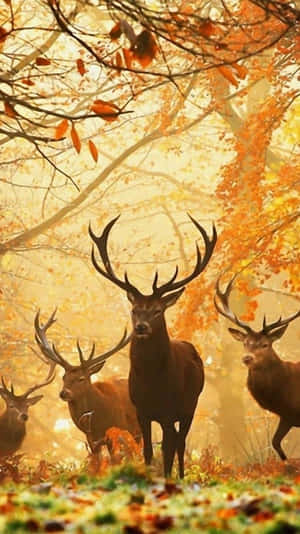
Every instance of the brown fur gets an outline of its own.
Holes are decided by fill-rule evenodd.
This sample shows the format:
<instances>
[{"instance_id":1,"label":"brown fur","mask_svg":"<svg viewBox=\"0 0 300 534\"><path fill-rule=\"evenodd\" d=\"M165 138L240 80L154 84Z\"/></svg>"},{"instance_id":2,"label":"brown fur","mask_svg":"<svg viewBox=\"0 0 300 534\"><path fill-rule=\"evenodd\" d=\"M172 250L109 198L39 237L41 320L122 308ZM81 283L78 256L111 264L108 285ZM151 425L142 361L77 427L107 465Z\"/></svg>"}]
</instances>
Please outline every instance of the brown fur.
<instances>
[{"instance_id":1,"label":"brown fur","mask_svg":"<svg viewBox=\"0 0 300 534\"><path fill-rule=\"evenodd\" d=\"M153 454L151 440L151 421L156 421L161 425L163 433L163 448L164 470L166 476L171 473L175 452L178 454L180 476L184 477L184 461L185 439L191 425L198 399L204 385L204 373L202 361L192 344L182 341L170 341L164 318L162 317L160 322L147 339L140 339L134 335L130 346L130 359L129 390L132 401L136 407L138 419L143 432L144 442L144 454L146 463L150 464ZM174 424L179 421L179 431L176 431Z\"/></svg>"}]
</instances>

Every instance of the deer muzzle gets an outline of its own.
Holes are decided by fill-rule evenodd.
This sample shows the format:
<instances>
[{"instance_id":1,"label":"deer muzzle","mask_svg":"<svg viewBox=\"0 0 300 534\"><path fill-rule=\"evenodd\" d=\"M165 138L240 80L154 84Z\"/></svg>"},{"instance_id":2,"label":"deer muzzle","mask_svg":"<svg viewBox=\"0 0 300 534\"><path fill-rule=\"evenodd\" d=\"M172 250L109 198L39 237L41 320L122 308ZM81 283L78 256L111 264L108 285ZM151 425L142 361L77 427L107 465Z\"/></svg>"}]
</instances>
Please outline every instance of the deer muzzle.
<instances>
[{"instance_id":1,"label":"deer muzzle","mask_svg":"<svg viewBox=\"0 0 300 534\"><path fill-rule=\"evenodd\" d=\"M149 324L145 322L138 322L140 323L136 323L134 330L137 337L146 337L150 335L151 333L151 328Z\"/></svg>"},{"instance_id":2,"label":"deer muzzle","mask_svg":"<svg viewBox=\"0 0 300 534\"><path fill-rule=\"evenodd\" d=\"M244 355L242 359L243 362L246 366L250 366L251 364L254 360L254 359L253 355L252 355L248 353Z\"/></svg>"}]
</instances>

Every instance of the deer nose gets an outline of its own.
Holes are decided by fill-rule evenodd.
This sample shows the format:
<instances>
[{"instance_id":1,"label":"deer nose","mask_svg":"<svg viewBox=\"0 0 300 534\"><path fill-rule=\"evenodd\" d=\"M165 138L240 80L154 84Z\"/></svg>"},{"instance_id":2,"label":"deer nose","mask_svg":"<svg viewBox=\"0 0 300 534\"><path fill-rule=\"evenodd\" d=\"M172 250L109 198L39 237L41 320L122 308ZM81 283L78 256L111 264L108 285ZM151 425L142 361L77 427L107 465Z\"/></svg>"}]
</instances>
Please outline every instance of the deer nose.
<instances>
[{"instance_id":1,"label":"deer nose","mask_svg":"<svg viewBox=\"0 0 300 534\"><path fill-rule=\"evenodd\" d=\"M148 331L148 327L147 323L143 322L142 322L135 324L135 330L137 334L143 334L147 332Z\"/></svg>"},{"instance_id":2,"label":"deer nose","mask_svg":"<svg viewBox=\"0 0 300 534\"><path fill-rule=\"evenodd\" d=\"M20 419L23 421L27 421L28 419L28 415L25 413L21 413L20 415Z\"/></svg>"},{"instance_id":3,"label":"deer nose","mask_svg":"<svg viewBox=\"0 0 300 534\"><path fill-rule=\"evenodd\" d=\"M243 363L248 366L253 362L254 358L251 354L245 354L242 359Z\"/></svg>"}]
</instances>

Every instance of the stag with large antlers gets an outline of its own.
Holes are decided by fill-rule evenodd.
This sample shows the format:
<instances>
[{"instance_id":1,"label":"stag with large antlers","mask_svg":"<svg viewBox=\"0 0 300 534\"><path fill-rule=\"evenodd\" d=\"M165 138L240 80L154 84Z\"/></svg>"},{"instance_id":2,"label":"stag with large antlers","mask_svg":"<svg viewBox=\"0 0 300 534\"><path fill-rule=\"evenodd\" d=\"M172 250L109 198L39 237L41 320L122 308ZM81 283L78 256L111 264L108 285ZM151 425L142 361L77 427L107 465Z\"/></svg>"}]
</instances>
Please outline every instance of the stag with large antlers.
<instances>
[{"instance_id":1,"label":"stag with large antlers","mask_svg":"<svg viewBox=\"0 0 300 534\"><path fill-rule=\"evenodd\" d=\"M227 328L232 336L237 340L243 343L245 351L243 362L248 368L247 386L251 394L261 407L278 415L280 419L277 429L272 440L272 445L282 460L288 459L281 446L281 442L292 427L300 427L300 362L283 361L274 350L272 346L273 342L281 338L291 322L300 316L300 310L285 319L280 318L276 321L268 324L264 316L262 329L255 331L246 323L238 318L230 308L229 299L235 277L234 275L227 286L223 293L217 280L215 303L218 312L228 319L242 330L238 330L234 328Z\"/></svg>"},{"instance_id":2,"label":"stag with large antlers","mask_svg":"<svg viewBox=\"0 0 300 534\"><path fill-rule=\"evenodd\" d=\"M184 341L170 340L164 315L167 308L173 305L182 294L186 285L200 274L209 262L218 237L214 226L211 240L204 229L197 221L190 217L203 238L205 249L203 258L196 243L197 258L195 267L192 273L181 280L177 280L178 266L169 281L158 287L158 273L156 272L152 286L152 294L144 295L130 282L125 271L124 280L119 279L114 272L108 255L107 244L109 234L118 217L108 223L100 237L96 236L89 227L89 233L97 247L104 267L98 264L93 247L92 254L92 263L99 273L125 291L132 306L132 314L133 332L130 349L130 362L129 385L130 397L136 407L138 419L142 430L144 445L144 456L146 464L150 464L153 454L151 432L151 421L157 421L162 429L162 449L165 476L170 476L176 451L178 456L180 478L184 477L184 461L185 441L192 422L198 399L204 385L204 373L202 360L192 344ZM175 422L179 422L179 430L175 428Z\"/></svg>"},{"instance_id":3,"label":"stag with large antlers","mask_svg":"<svg viewBox=\"0 0 300 534\"><path fill-rule=\"evenodd\" d=\"M51 363L47 378L41 383L30 387L25 393L18 395L15 392L12 384L9 390L2 376L1 380L2 384L0 388L0 394L6 404L6 408L0 417L0 459L11 455L18 451L22 444L26 434L26 423L28 419L28 409L42 399L43 395L31 396L30 395L39 389L49 384L54 380L55 374L55 364Z\"/></svg>"},{"instance_id":4,"label":"stag with large antlers","mask_svg":"<svg viewBox=\"0 0 300 534\"><path fill-rule=\"evenodd\" d=\"M95 357L95 343L89 355L85 360L81 347L77 341L80 365L72 365L62 356L55 346L48 341L46 334L47 330L55 321L56 309L45 324L41 326L38 312L35 318L35 324L36 340L41 351L46 359L62 367L65 371L63 378L63 388L60 393L60 398L68 403L71 417L76 426L85 434L94 460L94 466L99 465L99 457L101 453L102 446L106 445L113 461L115 460L110 441L105 438L107 430L113 427L129 431L135 439L139 439L141 432L136 415L136 410L129 398L128 385L128 380L124 378L114 378L105 381L91 382L91 376L102 369L107 359L127 345L130 338L125 331L119 343L112 349Z\"/></svg>"}]
</instances>

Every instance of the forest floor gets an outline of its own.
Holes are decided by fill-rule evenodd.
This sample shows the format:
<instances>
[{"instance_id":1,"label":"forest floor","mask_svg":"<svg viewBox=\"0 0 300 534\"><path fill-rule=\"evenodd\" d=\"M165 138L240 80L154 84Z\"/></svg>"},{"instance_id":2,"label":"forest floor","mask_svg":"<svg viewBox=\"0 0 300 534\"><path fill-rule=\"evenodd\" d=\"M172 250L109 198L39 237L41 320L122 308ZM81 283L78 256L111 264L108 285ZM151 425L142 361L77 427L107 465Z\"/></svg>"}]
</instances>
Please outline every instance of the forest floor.
<instances>
[{"instance_id":1,"label":"forest floor","mask_svg":"<svg viewBox=\"0 0 300 534\"><path fill-rule=\"evenodd\" d=\"M192 534L200 532L213 534L230 533L247 533L286 534L300 532L300 480L298 465L285 466L272 457L263 464L250 465L239 469L225 464L208 451L205 461L197 462L187 459L186 477L183 482L175 479L167 481L157 476L162 466L156 465L151 472L143 467L141 460L134 463L104 468L97 475L87 474L87 469L76 469L71 466L48 463L44 460L40 461L37 468L26 468L26 461L19 457L0 465L0 534L21 534L51 532L64 532L80 534L152 534L170 530L174 534Z\"/></svg>"}]
</instances>

